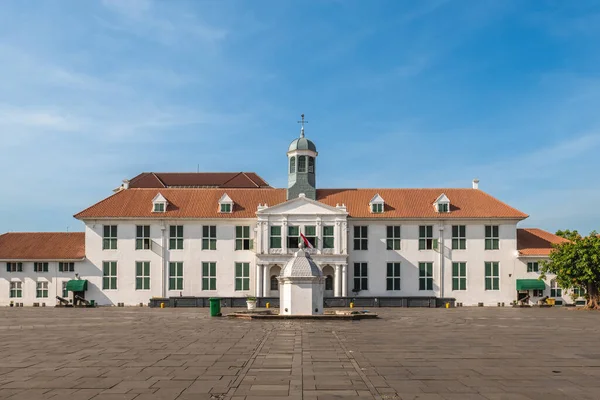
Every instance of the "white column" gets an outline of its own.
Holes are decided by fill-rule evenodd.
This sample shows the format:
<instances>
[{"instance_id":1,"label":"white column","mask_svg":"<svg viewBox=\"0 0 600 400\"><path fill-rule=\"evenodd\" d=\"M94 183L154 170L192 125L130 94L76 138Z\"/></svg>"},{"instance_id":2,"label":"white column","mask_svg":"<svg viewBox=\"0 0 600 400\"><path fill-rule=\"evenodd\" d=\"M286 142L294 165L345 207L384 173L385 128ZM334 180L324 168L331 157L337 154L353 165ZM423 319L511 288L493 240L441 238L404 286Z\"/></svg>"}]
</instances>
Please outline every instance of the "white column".
<instances>
[{"instance_id":1,"label":"white column","mask_svg":"<svg viewBox=\"0 0 600 400\"><path fill-rule=\"evenodd\" d=\"M341 266L338 264L335 265L334 280L334 297L340 297L341 295L341 284L340 286L341 280L341 276L340 272Z\"/></svg>"},{"instance_id":2,"label":"white column","mask_svg":"<svg viewBox=\"0 0 600 400\"><path fill-rule=\"evenodd\" d=\"M256 267L256 297L261 297L263 292L262 289L262 284L263 282L262 277L263 265L261 264L257 264Z\"/></svg>"},{"instance_id":3,"label":"white column","mask_svg":"<svg viewBox=\"0 0 600 400\"><path fill-rule=\"evenodd\" d=\"M347 264L342 264L341 268L342 274L341 273L342 285L342 291L341 295L342 297L346 297L348 296L347 291Z\"/></svg>"},{"instance_id":4,"label":"white column","mask_svg":"<svg viewBox=\"0 0 600 400\"><path fill-rule=\"evenodd\" d=\"M270 269L270 265L266 264L264 265L263 276L263 297L269 297L270 293L270 272L269 274Z\"/></svg>"}]
</instances>

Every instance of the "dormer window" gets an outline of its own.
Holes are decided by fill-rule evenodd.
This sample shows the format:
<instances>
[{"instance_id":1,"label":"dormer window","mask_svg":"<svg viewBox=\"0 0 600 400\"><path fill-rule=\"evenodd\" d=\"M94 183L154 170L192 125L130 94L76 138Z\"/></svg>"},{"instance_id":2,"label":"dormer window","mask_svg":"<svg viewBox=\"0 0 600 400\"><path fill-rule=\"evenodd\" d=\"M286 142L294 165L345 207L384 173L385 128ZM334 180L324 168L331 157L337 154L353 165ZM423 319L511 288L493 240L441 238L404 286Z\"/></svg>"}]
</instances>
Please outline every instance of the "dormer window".
<instances>
[{"instance_id":1,"label":"dormer window","mask_svg":"<svg viewBox=\"0 0 600 400\"><path fill-rule=\"evenodd\" d=\"M222 213L232 213L233 207L233 200L225 193L224 193L219 200L219 212Z\"/></svg>"},{"instance_id":2,"label":"dormer window","mask_svg":"<svg viewBox=\"0 0 600 400\"><path fill-rule=\"evenodd\" d=\"M369 204L371 212L372 213L383 213L384 211L385 200L378 194L376 194L371 200Z\"/></svg>"},{"instance_id":3,"label":"dormer window","mask_svg":"<svg viewBox=\"0 0 600 400\"><path fill-rule=\"evenodd\" d=\"M438 197L438 198L434 203L434 207L437 213L449 213L450 211L450 201L448 197L444 194L443 194Z\"/></svg>"},{"instance_id":4,"label":"dormer window","mask_svg":"<svg viewBox=\"0 0 600 400\"><path fill-rule=\"evenodd\" d=\"M166 198L160 193L158 193L153 200L153 212L158 213L162 213L166 212L168 202Z\"/></svg>"}]
</instances>

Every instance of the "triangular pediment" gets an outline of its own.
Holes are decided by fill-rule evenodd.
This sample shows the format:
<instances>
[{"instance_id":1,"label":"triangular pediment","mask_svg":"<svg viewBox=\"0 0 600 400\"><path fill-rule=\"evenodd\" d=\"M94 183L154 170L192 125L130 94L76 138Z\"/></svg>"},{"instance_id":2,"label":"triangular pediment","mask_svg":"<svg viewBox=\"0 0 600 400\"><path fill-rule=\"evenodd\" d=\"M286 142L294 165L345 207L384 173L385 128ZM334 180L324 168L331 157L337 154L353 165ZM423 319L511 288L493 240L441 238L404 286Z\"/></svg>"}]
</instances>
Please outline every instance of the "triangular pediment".
<instances>
[{"instance_id":1,"label":"triangular pediment","mask_svg":"<svg viewBox=\"0 0 600 400\"><path fill-rule=\"evenodd\" d=\"M227 193L224 193L219 200L219 204L226 203L224 204L230 203L228 204L233 204L233 200L229 197Z\"/></svg>"},{"instance_id":2,"label":"triangular pediment","mask_svg":"<svg viewBox=\"0 0 600 400\"><path fill-rule=\"evenodd\" d=\"M311 199L304 197L299 197L280 204L257 211L257 215L270 215L275 214L298 215L347 215L347 211L333 207Z\"/></svg>"},{"instance_id":3,"label":"triangular pediment","mask_svg":"<svg viewBox=\"0 0 600 400\"><path fill-rule=\"evenodd\" d=\"M450 201L448 197L444 194L441 194L436 200L434 203L434 204L443 203L450 203Z\"/></svg>"},{"instance_id":4,"label":"triangular pediment","mask_svg":"<svg viewBox=\"0 0 600 400\"><path fill-rule=\"evenodd\" d=\"M385 202L383 198L378 194L376 194L371 200L369 204L384 204Z\"/></svg>"},{"instance_id":5,"label":"triangular pediment","mask_svg":"<svg viewBox=\"0 0 600 400\"><path fill-rule=\"evenodd\" d=\"M166 203L168 202L166 198L160 193L158 193L154 198L152 202L155 203Z\"/></svg>"}]
</instances>

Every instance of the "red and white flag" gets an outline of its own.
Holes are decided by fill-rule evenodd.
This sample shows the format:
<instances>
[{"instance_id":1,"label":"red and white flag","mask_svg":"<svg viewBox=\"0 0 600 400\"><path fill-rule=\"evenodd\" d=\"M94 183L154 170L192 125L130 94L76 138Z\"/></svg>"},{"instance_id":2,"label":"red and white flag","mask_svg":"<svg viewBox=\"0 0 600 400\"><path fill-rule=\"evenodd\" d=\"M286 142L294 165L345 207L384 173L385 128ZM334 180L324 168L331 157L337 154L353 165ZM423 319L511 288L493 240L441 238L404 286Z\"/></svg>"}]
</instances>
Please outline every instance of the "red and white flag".
<instances>
[{"instance_id":1,"label":"red and white flag","mask_svg":"<svg viewBox=\"0 0 600 400\"><path fill-rule=\"evenodd\" d=\"M314 247L308 240L304 235L305 234L300 233L300 235L304 243L307 248L314 248Z\"/></svg>"}]
</instances>

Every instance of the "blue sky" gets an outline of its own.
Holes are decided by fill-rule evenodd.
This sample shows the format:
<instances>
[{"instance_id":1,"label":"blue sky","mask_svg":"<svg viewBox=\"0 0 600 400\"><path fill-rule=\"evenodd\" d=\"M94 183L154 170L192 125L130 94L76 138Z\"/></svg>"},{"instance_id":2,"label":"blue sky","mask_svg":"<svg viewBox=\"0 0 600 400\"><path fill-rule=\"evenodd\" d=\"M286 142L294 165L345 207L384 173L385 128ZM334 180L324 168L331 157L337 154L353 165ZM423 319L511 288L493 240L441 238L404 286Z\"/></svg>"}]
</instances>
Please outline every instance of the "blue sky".
<instances>
[{"instance_id":1,"label":"blue sky","mask_svg":"<svg viewBox=\"0 0 600 400\"><path fill-rule=\"evenodd\" d=\"M256 171L275 187L286 185L286 148L299 133L299 113L307 114L306 134L319 148L318 187L470 187L472 178L479 177L482 189L532 216L520 225L551 229L571 228L585 232L600 228L600 186L598 182L600 138L600 8L598 1L351 1L274 1L10 0L0 4L0 149L3 161L0 207L0 231L82 230L82 224L71 215L111 194L121 180L143 171L211 171Z\"/></svg>"}]
</instances>

